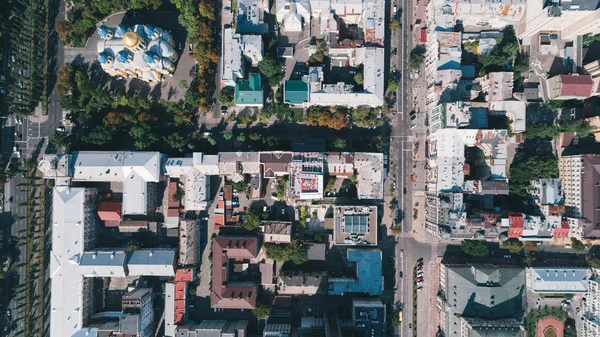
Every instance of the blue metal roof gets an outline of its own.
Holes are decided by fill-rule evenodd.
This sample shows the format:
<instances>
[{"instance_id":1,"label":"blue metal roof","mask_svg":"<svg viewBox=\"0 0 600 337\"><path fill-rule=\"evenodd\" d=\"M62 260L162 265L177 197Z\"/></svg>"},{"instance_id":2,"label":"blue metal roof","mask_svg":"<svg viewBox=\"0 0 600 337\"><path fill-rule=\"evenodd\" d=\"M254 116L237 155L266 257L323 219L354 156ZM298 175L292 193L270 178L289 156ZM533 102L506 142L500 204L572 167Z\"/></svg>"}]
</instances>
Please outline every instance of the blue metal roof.
<instances>
[{"instance_id":1,"label":"blue metal roof","mask_svg":"<svg viewBox=\"0 0 600 337\"><path fill-rule=\"evenodd\" d=\"M381 250L374 248L370 249L360 248L349 248L347 251L347 259L349 263L356 263L356 278L334 278L330 279L330 287L329 294L334 295L342 295L345 293L367 293L370 295L381 295L383 283L382 280L382 271Z\"/></svg>"},{"instance_id":2,"label":"blue metal roof","mask_svg":"<svg viewBox=\"0 0 600 337\"><path fill-rule=\"evenodd\" d=\"M123 63L127 62L129 58L129 54L124 50L120 50L117 55L116 58L118 61Z\"/></svg>"},{"instance_id":3,"label":"blue metal roof","mask_svg":"<svg viewBox=\"0 0 600 337\"><path fill-rule=\"evenodd\" d=\"M109 56L106 52L102 51L104 52L99 53L97 57L98 62L103 64L109 61Z\"/></svg>"},{"instance_id":4,"label":"blue metal roof","mask_svg":"<svg viewBox=\"0 0 600 337\"><path fill-rule=\"evenodd\" d=\"M115 34L118 37L122 36L129 31L129 27L127 25L123 24L119 24L117 27Z\"/></svg>"},{"instance_id":5,"label":"blue metal roof","mask_svg":"<svg viewBox=\"0 0 600 337\"><path fill-rule=\"evenodd\" d=\"M99 26L97 30L98 34L101 38L105 38L110 33L110 29L107 27L103 25L101 26Z\"/></svg>"},{"instance_id":6,"label":"blue metal roof","mask_svg":"<svg viewBox=\"0 0 600 337\"><path fill-rule=\"evenodd\" d=\"M153 25L147 24L149 25L144 25L144 32L147 36L151 36L154 32L155 28Z\"/></svg>"},{"instance_id":7,"label":"blue metal roof","mask_svg":"<svg viewBox=\"0 0 600 337\"><path fill-rule=\"evenodd\" d=\"M142 59L147 63L152 63L156 60L156 56L153 52L149 51L148 51L144 53L143 52Z\"/></svg>"}]
</instances>

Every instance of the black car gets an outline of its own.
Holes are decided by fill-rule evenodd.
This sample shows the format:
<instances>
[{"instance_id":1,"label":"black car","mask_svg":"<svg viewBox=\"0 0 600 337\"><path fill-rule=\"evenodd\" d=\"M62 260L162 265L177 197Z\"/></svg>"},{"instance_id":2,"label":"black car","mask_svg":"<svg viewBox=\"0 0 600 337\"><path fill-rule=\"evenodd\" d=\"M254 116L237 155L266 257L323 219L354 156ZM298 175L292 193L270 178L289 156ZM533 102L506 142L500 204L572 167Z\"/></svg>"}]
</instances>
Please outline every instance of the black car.
<instances>
[{"instance_id":1,"label":"black car","mask_svg":"<svg viewBox=\"0 0 600 337\"><path fill-rule=\"evenodd\" d=\"M394 48L393 53L393 55L397 55L397 48Z\"/></svg>"},{"instance_id":2,"label":"black car","mask_svg":"<svg viewBox=\"0 0 600 337\"><path fill-rule=\"evenodd\" d=\"M403 277L403 273L401 270L399 274L399 279L402 279Z\"/></svg>"},{"instance_id":3,"label":"black car","mask_svg":"<svg viewBox=\"0 0 600 337\"><path fill-rule=\"evenodd\" d=\"M411 120L415 120L416 119L416 115L412 115L411 118Z\"/></svg>"}]
</instances>

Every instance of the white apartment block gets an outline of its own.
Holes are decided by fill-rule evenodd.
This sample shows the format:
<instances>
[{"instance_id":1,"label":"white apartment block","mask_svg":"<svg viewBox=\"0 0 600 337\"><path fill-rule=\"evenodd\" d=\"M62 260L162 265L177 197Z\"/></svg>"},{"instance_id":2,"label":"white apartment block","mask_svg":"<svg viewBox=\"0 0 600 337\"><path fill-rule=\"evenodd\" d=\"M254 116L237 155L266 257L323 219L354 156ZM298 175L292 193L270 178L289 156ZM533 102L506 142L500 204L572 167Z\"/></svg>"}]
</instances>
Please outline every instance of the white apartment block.
<instances>
[{"instance_id":1,"label":"white apartment block","mask_svg":"<svg viewBox=\"0 0 600 337\"><path fill-rule=\"evenodd\" d=\"M578 328L579 336L584 337L596 337L600 336L600 284L597 275L589 280L588 292L586 296L586 300L582 306L582 314L581 326ZM594 270L594 273L598 274L598 270Z\"/></svg>"},{"instance_id":2,"label":"white apartment block","mask_svg":"<svg viewBox=\"0 0 600 337\"><path fill-rule=\"evenodd\" d=\"M93 249L96 238L96 226L95 201L97 197L97 190L85 188L55 188L53 192L52 229L52 250L50 254L51 297L50 320L50 337L57 337L71 336L85 325L90 314L91 300L91 285L88 279L84 279L79 269L80 259L86 249Z\"/></svg>"},{"instance_id":3,"label":"white apartment block","mask_svg":"<svg viewBox=\"0 0 600 337\"><path fill-rule=\"evenodd\" d=\"M527 1L527 9L525 17L524 28L518 34L519 38L522 38L525 45L536 43L537 40L531 40L537 33L554 33L559 34L561 39L568 40L574 40L578 35L597 34L600 30L600 9L598 0L562 1L555 0L551 2L539 1Z\"/></svg>"}]
</instances>

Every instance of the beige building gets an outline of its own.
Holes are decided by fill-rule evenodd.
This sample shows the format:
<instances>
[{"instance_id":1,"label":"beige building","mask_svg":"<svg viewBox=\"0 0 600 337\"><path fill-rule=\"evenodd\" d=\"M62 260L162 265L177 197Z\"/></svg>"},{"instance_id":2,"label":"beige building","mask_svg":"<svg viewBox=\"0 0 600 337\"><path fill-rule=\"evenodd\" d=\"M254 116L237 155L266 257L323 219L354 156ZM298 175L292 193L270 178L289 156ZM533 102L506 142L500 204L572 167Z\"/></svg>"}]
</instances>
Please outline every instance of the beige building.
<instances>
[{"instance_id":1,"label":"beige building","mask_svg":"<svg viewBox=\"0 0 600 337\"><path fill-rule=\"evenodd\" d=\"M600 95L600 59L599 59L584 65L585 72L586 71L592 78L593 86L592 90L592 94L593 96Z\"/></svg>"},{"instance_id":2,"label":"beige building","mask_svg":"<svg viewBox=\"0 0 600 337\"><path fill-rule=\"evenodd\" d=\"M558 34L561 39L566 40L573 40L579 35L594 34L600 31L600 8L598 8L598 0L587 1L587 0L574 2L570 1L558 2L547 2L539 0L537 1L527 1L527 12L526 10L524 29L519 32L518 36L523 39L524 44L536 43L532 39L537 33L547 33Z\"/></svg>"},{"instance_id":3,"label":"beige building","mask_svg":"<svg viewBox=\"0 0 600 337\"><path fill-rule=\"evenodd\" d=\"M600 223L600 211L597 210L600 203L600 155L592 154L583 154L585 155L562 156L559 161L559 177L563 180L564 202L566 209L566 213L572 236L578 239L593 237L600 237L600 232L597 228L598 223Z\"/></svg>"}]
</instances>

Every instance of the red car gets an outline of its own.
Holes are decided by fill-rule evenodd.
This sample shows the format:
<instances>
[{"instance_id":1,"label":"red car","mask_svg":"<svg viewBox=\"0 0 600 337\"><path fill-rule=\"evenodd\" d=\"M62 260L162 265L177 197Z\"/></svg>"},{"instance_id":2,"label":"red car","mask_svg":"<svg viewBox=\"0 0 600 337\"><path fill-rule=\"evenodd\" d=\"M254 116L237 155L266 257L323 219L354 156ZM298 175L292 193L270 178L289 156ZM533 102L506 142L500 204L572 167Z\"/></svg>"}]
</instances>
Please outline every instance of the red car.
<instances>
[{"instance_id":1,"label":"red car","mask_svg":"<svg viewBox=\"0 0 600 337\"><path fill-rule=\"evenodd\" d=\"M414 177L412 174L410 177L410 182L414 182Z\"/></svg>"}]
</instances>

